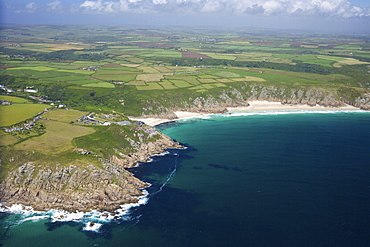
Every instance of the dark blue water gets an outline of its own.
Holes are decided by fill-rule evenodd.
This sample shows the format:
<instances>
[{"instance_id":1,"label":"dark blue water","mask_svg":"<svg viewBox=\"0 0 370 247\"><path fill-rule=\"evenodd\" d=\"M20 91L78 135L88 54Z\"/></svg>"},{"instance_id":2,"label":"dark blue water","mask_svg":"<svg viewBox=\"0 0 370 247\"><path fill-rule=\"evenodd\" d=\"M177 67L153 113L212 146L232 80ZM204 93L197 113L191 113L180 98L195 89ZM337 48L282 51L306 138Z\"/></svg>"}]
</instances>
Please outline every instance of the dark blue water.
<instances>
[{"instance_id":1,"label":"dark blue water","mask_svg":"<svg viewBox=\"0 0 370 247\"><path fill-rule=\"evenodd\" d=\"M50 223L46 220L17 224L17 215L1 215L1 242L6 246L45 246L370 246L370 113L336 113L312 114L258 115L236 117L214 116L208 119L169 124L160 127L161 131L187 146L187 150L171 150L169 155L155 158L152 162L131 170L136 176L151 183L149 201L146 205L132 209L130 220L110 223L103 226L100 233L83 233L81 224Z\"/></svg>"}]
</instances>

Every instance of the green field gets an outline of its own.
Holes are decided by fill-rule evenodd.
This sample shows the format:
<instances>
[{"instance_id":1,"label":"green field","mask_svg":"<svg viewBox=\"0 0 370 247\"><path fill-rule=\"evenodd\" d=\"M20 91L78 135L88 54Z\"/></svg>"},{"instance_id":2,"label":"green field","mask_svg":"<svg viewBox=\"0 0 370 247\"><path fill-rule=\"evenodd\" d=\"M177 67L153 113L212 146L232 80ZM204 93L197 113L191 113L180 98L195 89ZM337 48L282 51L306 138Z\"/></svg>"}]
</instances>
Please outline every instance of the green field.
<instances>
[{"instance_id":1,"label":"green field","mask_svg":"<svg viewBox=\"0 0 370 247\"><path fill-rule=\"evenodd\" d=\"M268 31L247 32L231 28L227 30L212 30L200 29L190 30L173 27L162 29L144 29L137 30L121 28L115 29L104 27L85 29L79 26L69 27L59 27L65 34L56 41L52 35L37 25L33 27L22 27L36 31L37 35L22 38L31 40L19 42L9 40L0 45L3 49L0 75L14 76L15 80L8 84L18 91L13 95L22 95L23 89L31 87L38 89L37 96L45 96L54 101L63 103L81 110L102 111L114 111L136 115L144 114L145 109L152 109L154 116L156 110L170 107L170 99L181 98L180 102L186 102L191 98L210 95L216 98L224 91L236 91L248 94L252 84L260 87L270 87L296 89L320 88L335 93L341 91L346 92L350 89L355 91L346 102L352 100L369 89L368 69L370 52L366 36L353 36L275 33ZM182 58L182 51L207 55L211 59ZM17 54L26 50L30 52L25 58L9 57L8 54ZM78 68L96 67L92 72ZM77 36L68 34L71 27ZM20 40L14 34L11 39ZM24 46L18 50L16 44ZM9 25L8 30L14 30Z\"/></svg>"},{"instance_id":2,"label":"green field","mask_svg":"<svg viewBox=\"0 0 370 247\"><path fill-rule=\"evenodd\" d=\"M13 136L9 134L3 133L5 134L0 134L0 146L5 146L12 145L18 142L19 140Z\"/></svg>"},{"instance_id":3,"label":"green field","mask_svg":"<svg viewBox=\"0 0 370 247\"><path fill-rule=\"evenodd\" d=\"M27 70L43 71L42 72L51 70L55 70L56 69L44 66L37 66L31 67L23 66L21 67L9 68L8 70L10 71L15 70L19 70L20 69L25 70L29 69Z\"/></svg>"},{"instance_id":4,"label":"green field","mask_svg":"<svg viewBox=\"0 0 370 247\"><path fill-rule=\"evenodd\" d=\"M0 95L0 100L3 100L12 102L16 104L18 103L20 104L25 103L29 103L29 100L22 98L12 96Z\"/></svg>"},{"instance_id":5,"label":"green field","mask_svg":"<svg viewBox=\"0 0 370 247\"><path fill-rule=\"evenodd\" d=\"M0 106L0 116L1 114L0 123L0 127L5 126L10 126L15 124L26 120L33 117L39 112L43 111L44 109L49 107L49 106L42 104L12 104L14 105L4 106Z\"/></svg>"},{"instance_id":6,"label":"green field","mask_svg":"<svg viewBox=\"0 0 370 247\"><path fill-rule=\"evenodd\" d=\"M93 133L95 130L92 128L74 125L67 123L60 122L51 120L43 120L39 121L46 126L46 134L25 141L15 146L15 150L33 150L41 153L48 154L53 154L62 152L73 148L72 139L77 137L82 136Z\"/></svg>"},{"instance_id":7,"label":"green field","mask_svg":"<svg viewBox=\"0 0 370 247\"><path fill-rule=\"evenodd\" d=\"M101 88L114 88L116 87L112 84L107 82L100 82L96 83L91 83L81 85L84 87Z\"/></svg>"},{"instance_id":8,"label":"green field","mask_svg":"<svg viewBox=\"0 0 370 247\"><path fill-rule=\"evenodd\" d=\"M167 80L162 80L159 84L165 89L178 89L178 86L175 86L171 81Z\"/></svg>"},{"instance_id":9,"label":"green field","mask_svg":"<svg viewBox=\"0 0 370 247\"><path fill-rule=\"evenodd\" d=\"M160 84L151 82L146 84L148 85L146 86L137 86L135 87L139 90L162 90L164 89Z\"/></svg>"},{"instance_id":10,"label":"green field","mask_svg":"<svg viewBox=\"0 0 370 247\"><path fill-rule=\"evenodd\" d=\"M86 112L71 110L58 109L58 110L49 111L43 115L44 118L48 118L52 120L67 123L71 123L69 122L74 121L87 114Z\"/></svg>"}]
</instances>

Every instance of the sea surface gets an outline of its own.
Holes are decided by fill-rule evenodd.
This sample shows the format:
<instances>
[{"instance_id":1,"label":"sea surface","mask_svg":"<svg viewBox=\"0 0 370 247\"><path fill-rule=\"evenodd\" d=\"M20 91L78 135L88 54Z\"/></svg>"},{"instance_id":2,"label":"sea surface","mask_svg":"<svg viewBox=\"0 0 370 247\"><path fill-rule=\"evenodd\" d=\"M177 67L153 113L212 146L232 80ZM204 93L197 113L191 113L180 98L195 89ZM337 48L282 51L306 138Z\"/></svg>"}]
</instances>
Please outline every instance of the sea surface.
<instances>
[{"instance_id":1,"label":"sea surface","mask_svg":"<svg viewBox=\"0 0 370 247\"><path fill-rule=\"evenodd\" d=\"M370 246L370 112L341 112L329 111L325 112L310 112L238 113L208 116L158 126L162 132L187 146L186 150L169 150L167 155L153 157L153 162L141 164L130 170L139 178L152 184L147 190L149 194L141 205L133 207L119 220L99 221L102 225L95 231L86 230L86 222L54 222L46 215L0 213L0 246L12 247L63 246L159 246L163 247L224 246Z\"/></svg>"}]
</instances>

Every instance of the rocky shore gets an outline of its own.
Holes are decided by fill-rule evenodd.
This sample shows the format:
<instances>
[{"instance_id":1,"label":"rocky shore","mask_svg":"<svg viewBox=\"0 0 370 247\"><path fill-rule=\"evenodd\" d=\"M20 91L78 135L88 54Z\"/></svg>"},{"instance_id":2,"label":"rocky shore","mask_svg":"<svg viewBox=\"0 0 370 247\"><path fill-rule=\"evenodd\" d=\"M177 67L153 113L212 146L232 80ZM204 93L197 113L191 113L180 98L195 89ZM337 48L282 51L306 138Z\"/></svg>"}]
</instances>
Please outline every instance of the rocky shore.
<instances>
[{"instance_id":1,"label":"rocky shore","mask_svg":"<svg viewBox=\"0 0 370 247\"><path fill-rule=\"evenodd\" d=\"M40 164L29 162L22 165L17 169L10 172L5 180L0 186L0 202L5 206L10 206L14 204L21 204L27 206L31 206L36 210L61 209L70 212L80 211L86 212L92 209L112 212L117 209L123 204L138 202L138 197L143 195L142 189L150 185L135 177L124 168L136 166L140 162L148 161L150 156L162 153L168 148L183 148L180 144L175 142L165 135L161 135L161 137L155 141L141 144L138 148L137 152L119 157L113 156L108 160L101 160L102 164L99 168L93 165L81 166L77 165L63 166L57 166L53 168L45 168Z\"/></svg>"}]
</instances>

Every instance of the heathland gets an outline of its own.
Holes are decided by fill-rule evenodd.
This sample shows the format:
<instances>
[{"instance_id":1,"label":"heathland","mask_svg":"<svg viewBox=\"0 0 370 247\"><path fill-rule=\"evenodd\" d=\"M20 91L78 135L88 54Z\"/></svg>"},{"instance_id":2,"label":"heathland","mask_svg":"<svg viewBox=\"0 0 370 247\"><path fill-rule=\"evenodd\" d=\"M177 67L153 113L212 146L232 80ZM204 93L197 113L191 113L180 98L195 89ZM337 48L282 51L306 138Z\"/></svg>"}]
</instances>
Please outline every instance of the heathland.
<instances>
[{"instance_id":1,"label":"heathland","mask_svg":"<svg viewBox=\"0 0 370 247\"><path fill-rule=\"evenodd\" d=\"M334 35L254 29L217 29L166 27L78 26L54 25L46 26L2 25L0 40L1 121L1 202L29 204L41 208L59 207L69 210L94 208L114 210L121 203L134 201L141 192L137 190L146 186L125 171L124 167L131 166L166 148L179 146L153 128L131 120L132 117L153 117L171 119L177 118L176 111L189 111L214 113L226 111L226 107L247 106L249 100L277 101L286 104L303 104L336 107L348 105L370 110L370 35Z\"/></svg>"}]
</instances>

